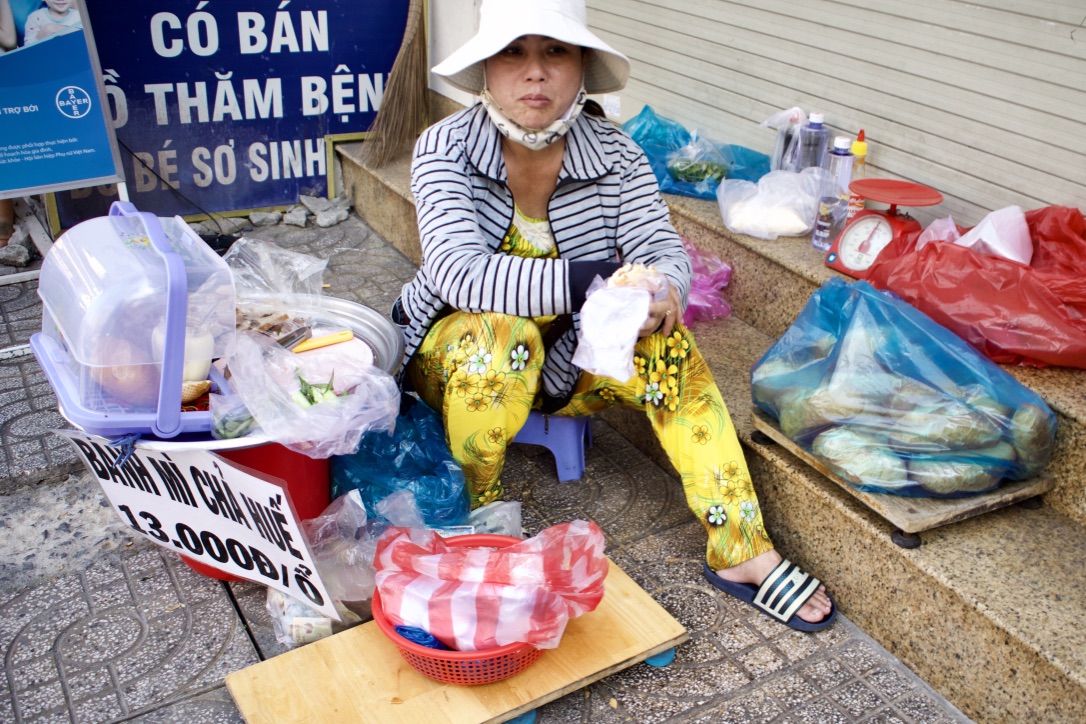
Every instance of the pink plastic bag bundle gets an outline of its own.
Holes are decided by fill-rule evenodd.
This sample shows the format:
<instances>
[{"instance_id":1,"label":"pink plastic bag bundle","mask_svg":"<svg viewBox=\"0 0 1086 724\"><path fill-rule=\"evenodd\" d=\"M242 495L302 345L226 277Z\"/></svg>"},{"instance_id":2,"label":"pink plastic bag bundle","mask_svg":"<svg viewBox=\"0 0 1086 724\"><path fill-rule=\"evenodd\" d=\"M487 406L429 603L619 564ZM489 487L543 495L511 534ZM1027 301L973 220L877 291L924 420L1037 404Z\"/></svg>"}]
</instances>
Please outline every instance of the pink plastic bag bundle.
<instances>
[{"instance_id":1,"label":"pink plastic bag bundle","mask_svg":"<svg viewBox=\"0 0 1086 724\"><path fill-rule=\"evenodd\" d=\"M732 275L732 267L715 256L699 249L683 237L682 242L691 260L693 272L687 307L683 316L683 324L689 328L697 321L708 321L729 316L731 312L730 304L724 299L723 290L729 283Z\"/></svg>"},{"instance_id":2,"label":"pink plastic bag bundle","mask_svg":"<svg viewBox=\"0 0 1086 724\"><path fill-rule=\"evenodd\" d=\"M392 624L419 627L456 651L478 651L523 641L540 649L556 648L569 620L595 609L602 599L608 566L602 532L593 521L574 521L549 527L534 537L502 549L451 547L432 530L392 527L380 537L375 557L376 579L383 612Z\"/></svg>"}]
</instances>

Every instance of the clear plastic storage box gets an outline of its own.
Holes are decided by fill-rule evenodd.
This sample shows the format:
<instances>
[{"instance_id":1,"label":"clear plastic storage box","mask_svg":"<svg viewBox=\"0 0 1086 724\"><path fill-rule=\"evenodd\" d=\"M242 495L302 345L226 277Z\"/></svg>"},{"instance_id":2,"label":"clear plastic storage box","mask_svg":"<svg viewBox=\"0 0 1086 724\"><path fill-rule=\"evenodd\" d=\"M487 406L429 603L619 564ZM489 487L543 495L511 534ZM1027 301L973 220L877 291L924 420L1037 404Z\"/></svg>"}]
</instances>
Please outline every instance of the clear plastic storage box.
<instances>
[{"instance_id":1,"label":"clear plastic storage box","mask_svg":"<svg viewBox=\"0 0 1086 724\"><path fill-rule=\"evenodd\" d=\"M60 410L69 421L88 432L105 436L137 433L169 438L183 432L208 431L211 423L208 411L182 411L181 392L183 382L208 379L210 360L231 354L234 349L236 310L233 276L226 263L179 218L161 218L138 211L128 202L116 202L108 215L80 223L61 236L43 260L37 289L43 302L42 332L32 336L30 345L57 395Z\"/></svg>"}]
</instances>

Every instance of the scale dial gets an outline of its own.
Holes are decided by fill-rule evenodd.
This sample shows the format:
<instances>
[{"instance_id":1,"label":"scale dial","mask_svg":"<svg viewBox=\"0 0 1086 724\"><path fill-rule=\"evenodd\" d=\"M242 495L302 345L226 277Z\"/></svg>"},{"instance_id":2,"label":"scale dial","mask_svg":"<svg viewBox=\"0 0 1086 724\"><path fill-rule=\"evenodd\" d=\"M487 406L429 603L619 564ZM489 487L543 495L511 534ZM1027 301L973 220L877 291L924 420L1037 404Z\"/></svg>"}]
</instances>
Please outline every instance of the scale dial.
<instances>
[{"instance_id":1,"label":"scale dial","mask_svg":"<svg viewBox=\"0 0 1086 724\"><path fill-rule=\"evenodd\" d=\"M909 215L897 212L897 205L929 206L941 203L943 198L938 191L912 182L890 179L863 179L851 182L849 189L868 200L890 204L889 210L870 209L859 212L844 228L833 241L825 257L826 265L855 278L864 279L875 262L884 253L902 253L900 241L905 235L921 230L921 225Z\"/></svg>"},{"instance_id":2,"label":"scale dial","mask_svg":"<svg viewBox=\"0 0 1086 724\"><path fill-rule=\"evenodd\" d=\"M850 269L860 271L867 270L875 260L880 252L890 243L894 235L892 227L887 218L881 215L869 215L857 219L842 231L838 244L838 253L841 263Z\"/></svg>"}]
</instances>

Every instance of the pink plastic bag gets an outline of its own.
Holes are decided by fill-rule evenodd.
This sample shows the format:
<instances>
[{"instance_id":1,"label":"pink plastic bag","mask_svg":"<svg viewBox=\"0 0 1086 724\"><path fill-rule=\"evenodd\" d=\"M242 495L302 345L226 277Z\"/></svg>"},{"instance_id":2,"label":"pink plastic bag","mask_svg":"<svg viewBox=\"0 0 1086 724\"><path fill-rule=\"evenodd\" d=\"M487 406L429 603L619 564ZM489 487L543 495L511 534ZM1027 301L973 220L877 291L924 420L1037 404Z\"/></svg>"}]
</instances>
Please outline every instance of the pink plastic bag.
<instances>
[{"instance_id":1,"label":"pink plastic bag","mask_svg":"<svg viewBox=\"0 0 1086 724\"><path fill-rule=\"evenodd\" d=\"M723 290L729 283L732 275L732 267L715 256L699 249L683 237L682 242L691 260L693 272L687 307L683 316L683 324L689 328L697 321L708 321L729 316L731 312L730 304L724 299Z\"/></svg>"},{"instance_id":2,"label":"pink plastic bag","mask_svg":"<svg viewBox=\"0 0 1086 724\"><path fill-rule=\"evenodd\" d=\"M377 586L384 614L393 625L406 625L423 629L456 651L484 650L520 641L543 649L557 647L569 619L594 610L602 599L608 567L602 531L593 521L574 521L549 527L534 537L502 549L452 547L430 529L389 528L378 542L375 560Z\"/></svg>"}]
</instances>

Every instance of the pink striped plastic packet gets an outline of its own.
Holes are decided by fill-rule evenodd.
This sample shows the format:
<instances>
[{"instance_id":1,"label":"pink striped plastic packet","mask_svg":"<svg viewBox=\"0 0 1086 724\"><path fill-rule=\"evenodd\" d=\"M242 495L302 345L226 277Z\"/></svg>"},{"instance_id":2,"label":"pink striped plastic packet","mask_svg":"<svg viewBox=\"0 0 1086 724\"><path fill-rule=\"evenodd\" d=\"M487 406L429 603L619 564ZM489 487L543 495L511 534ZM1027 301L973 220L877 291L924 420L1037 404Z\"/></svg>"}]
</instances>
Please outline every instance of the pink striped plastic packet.
<instances>
[{"instance_id":1,"label":"pink striped plastic packet","mask_svg":"<svg viewBox=\"0 0 1086 724\"><path fill-rule=\"evenodd\" d=\"M691 260L693 271L687 306L683 316L683 324L689 328L699 321L708 321L729 316L731 312L730 304L724 299L723 290L729 283L732 275L732 267L711 253L699 249L685 238L680 238Z\"/></svg>"},{"instance_id":2,"label":"pink striped plastic packet","mask_svg":"<svg viewBox=\"0 0 1086 724\"><path fill-rule=\"evenodd\" d=\"M376 580L384 614L394 626L412 626L427 632L455 651L480 651L520 642L542 649L557 647L569 620L595 609L602 599L608 567L602 532L594 522L578 520L549 527L534 537L501 549L449 547L438 534L428 529L390 527L378 541L375 558Z\"/></svg>"}]
</instances>

